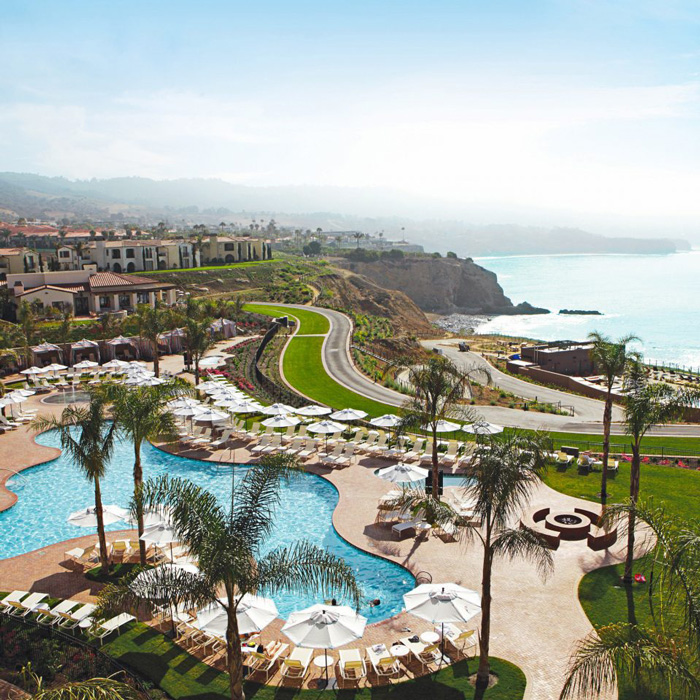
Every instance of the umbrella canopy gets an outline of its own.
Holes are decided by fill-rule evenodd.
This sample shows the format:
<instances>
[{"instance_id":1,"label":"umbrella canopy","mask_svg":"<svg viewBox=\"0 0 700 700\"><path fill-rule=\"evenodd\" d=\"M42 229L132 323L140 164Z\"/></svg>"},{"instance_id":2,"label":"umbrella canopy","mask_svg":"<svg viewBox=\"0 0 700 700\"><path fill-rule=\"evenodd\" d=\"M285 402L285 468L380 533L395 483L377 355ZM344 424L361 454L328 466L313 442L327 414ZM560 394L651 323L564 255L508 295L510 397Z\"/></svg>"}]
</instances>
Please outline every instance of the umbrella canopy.
<instances>
[{"instance_id":1,"label":"umbrella canopy","mask_svg":"<svg viewBox=\"0 0 700 700\"><path fill-rule=\"evenodd\" d=\"M164 379L153 376L154 377L146 376L138 376L126 380L124 384L134 384L139 387L144 386L157 386L165 383Z\"/></svg>"},{"instance_id":2,"label":"umbrella canopy","mask_svg":"<svg viewBox=\"0 0 700 700\"><path fill-rule=\"evenodd\" d=\"M176 409L172 411L173 415L183 417L190 417L195 416L207 411L207 409L200 405L185 406Z\"/></svg>"},{"instance_id":3,"label":"umbrella canopy","mask_svg":"<svg viewBox=\"0 0 700 700\"><path fill-rule=\"evenodd\" d=\"M3 398L9 402L7 403L14 403L18 404L26 401L28 397L21 391L12 391Z\"/></svg>"},{"instance_id":4,"label":"umbrella canopy","mask_svg":"<svg viewBox=\"0 0 700 700\"><path fill-rule=\"evenodd\" d=\"M144 509L143 513L144 531L155 526L163 524L168 525L170 524L171 515L169 507L165 506L158 506L156 507ZM129 525L135 527L137 526L137 522L133 515L129 514L125 521Z\"/></svg>"},{"instance_id":5,"label":"umbrella canopy","mask_svg":"<svg viewBox=\"0 0 700 700\"><path fill-rule=\"evenodd\" d=\"M90 506L84 509L71 513L68 518L68 522L79 527L84 527L97 528L97 511L95 506ZM104 524L107 525L126 520L129 516L129 511L116 505L103 506L102 512Z\"/></svg>"},{"instance_id":6,"label":"umbrella canopy","mask_svg":"<svg viewBox=\"0 0 700 700\"><path fill-rule=\"evenodd\" d=\"M309 417L313 417L318 416L327 415L331 413L332 409L325 407L317 405L309 405L299 409L295 409L295 414Z\"/></svg>"},{"instance_id":7,"label":"umbrella canopy","mask_svg":"<svg viewBox=\"0 0 700 700\"><path fill-rule=\"evenodd\" d=\"M44 373L47 371L47 368L41 368L34 366L32 366L27 369L21 371L20 374L31 375L36 375Z\"/></svg>"},{"instance_id":8,"label":"umbrella canopy","mask_svg":"<svg viewBox=\"0 0 700 700\"><path fill-rule=\"evenodd\" d=\"M404 463L398 463L389 467L380 469L377 473L378 477L386 481L393 483L404 483L421 481L428 477L430 471L415 465Z\"/></svg>"},{"instance_id":9,"label":"umbrella canopy","mask_svg":"<svg viewBox=\"0 0 700 700\"><path fill-rule=\"evenodd\" d=\"M121 370L125 369L130 366L128 362L116 359L106 362L101 366L105 369L110 369Z\"/></svg>"},{"instance_id":10,"label":"umbrella canopy","mask_svg":"<svg viewBox=\"0 0 700 700\"><path fill-rule=\"evenodd\" d=\"M51 363L43 368L44 371L50 371L54 372L64 370L68 367L59 363Z\"/></svg>"},{"instance_id":11,"label":"umbrella canopy","mask_svg":"<svg viewBox=\"0 0 700 700\"><path fill-rule=\"evenodd\" d=\"M235 413L257 413L262 411L262 405L255 401L246 399L241 399L232 404L227 407L230 412Z\"/></svg>"},{"instance_id":12,"label":"umbrella canopy","mask_svg":"<svg viewBox=\"0 0 700 700\"><path fill-rule=\"evenodd\" d=\"M86 369L90 369L99 366L99 363L89 360L85 360L80 362L73 365L73 369L80 369L78 370Z\"/></svg>"},{"instance_id":13,"label":"umbrella canopy","mask_svg":"<svg viewBox=\"0 0 700 700\"><path fill-rule=\"evenodd\" d=\"M462 430L465 432L476 435L491 435L501 433L504 429L502 426L486 422L477 422L463 426Z\"/></svg>"},{"instance_id":14,"label":"umbrella canopy","mask_svg":"<svg viewBox=\"0 0 700 700\"><path fill-rule=\"evenodd\" d=\"M183 397L169 401L165 406L170 410L174 410L182 408L190 407L194 407L201 406L201 402L199 400L187 397Z\"/></svg>"},{"instance_id":15,"label":"umbrella canopy","mask_svg":"<svg viewBox=\"0 0 700 700\"><path fill-rule=\"evenodd\" d=\"M212 409L205 409L194 418L195 422L200 423L217 423L231 418L228 414L221 411L217 411Z\"/></svg>"},{"instance_id":16,"label":"umbrella canopy","mask_svg":"<svg viewBox=\"0 0 700 700\"><path fill-rule=\"evenodd\" d=\"M290 415L275 415L261 422L265 427L282 428L293 427L300 423L300 420Z\"/></svg>"},{"instance_id":17,"label":"umbrella canopy","mask_svg":"<svg viewBox=\"0 0 700 700\"><path fill-rule=\"evenodd\" d=\"M341 421L351 421L360 420L368 416L367 412L350 408L346 408L335 412L330 415L330 419Z\"/></svg>"},{"instance_id":18,"label":"umbrella canopy","mask_svg":"<svg viewBox=\"0 0 700 700\"><path fill-rule=\"evenodd\" d=\"M166 522L161 522L146 529L140 538L144 542L149 543L161 548L179 541L180 537L173 527Z\"/></svg>"},{"instance_id":19,"label":"umbrella canopy","mask_svg":"<svg viewBox=\"0 0 700 700\"><path fill-rule=\"evenodd\" d=\"M276 403L271 405L263 407L261 412L266 415L284 415L292 413L295 413L295 408L281 403Z\"/></svg>"},{"instance_id":20,"label":"umbrella canopy","mask_svg":"<svg viewBox=\"0 0 700 700\"><path fill-rule=\"evenodd\" d=\"M36 392L32 390L26 389L17 389L13 391L12 390L11 394L16 394L24 397L28 397L34 395L35 395Z\"/></svg>"},{"instance_id":21,"label":"umbrella canopy","mask_svg":"<svg viewBox=\"0 0 700 700\"><path fill-rule=\"evenodd\" d=\"M400 417L396 415L392 414L386 414L379 417L372 419L370 422L371 425L382 428L395 428L401 421Z\"/></svg>"},{"instance_id":22,"label":"umbrella canopy","mask_svg":"<svg viewBox=\"0 0 700 700\"><path fill-rule=\"evenodd\" d=\"M435 430L439 433L446 432L453 432L462 428L463 427L459 424L444 420L439 420L436 424ZM432 426L428 425L427 426L423 426L423 430L432 431Z\"/></svg>"},{"instance_id":23,"label":"umbrella canopy","mask_svg":"<svg viewBox=\"0 0 700 700\"><path fill-rule=\"evenodd\" d=\"M454 623L467 622L481 611L481 597L479 593L453 583L431 583L420 585L403 596L406 611L432 623Z\"/></svg>"},{"instance_id":24,"label":"umbrella canopy","mask_svg":"<svg viewBox=\"0 0 700 700\"><path fill-rule=\"evenodd\" d=\"M199 574L199 569L193 564L186 564L164 563L155 568L140 572L133 581L129 584L129 588L136 594L149 599L158 599L168 597L169 592L168 579L175 581L179 575L183 573L193 575Z\"/></svg>"},{"instance_id":25,"label":"umbrella canopy","mask_svg":"<svg viewBox=\"0 0 700 700\"><path fill-rule=\"evenodd\" d=\"M273 600L268 598L251 594L245 594L239 599L236 614L240 634L251 634L258 633L273 621L278 615L278 611ZM225 610L220 604L215 602L203 609L198 611L196 625L201 630L220 636L225 636L227 625L227 616Z\"/></svg>"},{"instance_id":26,"label":"umbrella canopy","mask_svg":"<svg viewBox=\"0 0 700 700\"><path fill-rule=\"evenodd\" d=\"M323 434L331 434L344 431L347 426L330 420L323 420L309 425L307 429L309 432Z\"/></svg>"},{"instance_id":27,"label":"umbrella canopy","mask_svg":"<svg viewBox=\"0 0 700 700\"><path fill-rule=\"evenodd\" d=\"M296 644L303 647L321 649L333 649L357 640L362 637L368 619L358 614L348 606L337 606L317 604L291 614L282 629L285 635Z\"/></svg>"}]
</instances>

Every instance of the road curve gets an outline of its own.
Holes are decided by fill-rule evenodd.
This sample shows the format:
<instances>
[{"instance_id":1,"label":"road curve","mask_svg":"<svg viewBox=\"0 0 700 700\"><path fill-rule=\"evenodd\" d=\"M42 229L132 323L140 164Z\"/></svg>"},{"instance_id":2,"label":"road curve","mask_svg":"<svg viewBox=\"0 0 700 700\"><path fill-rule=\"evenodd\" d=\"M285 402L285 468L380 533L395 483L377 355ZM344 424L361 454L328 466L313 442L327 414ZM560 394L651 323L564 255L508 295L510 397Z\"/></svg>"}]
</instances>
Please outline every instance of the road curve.
<instances>
[{"instance_id":1,"label":"road curve","mask_svg":"<svg viewBox=\"0 0 700 700\"><path fill-rule=\"evenodd\" d=\"M352 391L368 398L396 407L402 405L406 397L398 392L375 383L359 371L352 360L350 350L350 341L352 333L352 323L346 315L340 312L322 307L270 303L265 305L289 308L292 314L295 308L320 313L329 320L330 328L322 347L322 359L325 371L337 382ZM590 408L573 417L512 409L496 406L479 406L478 411L487 421L510 427L600 435L602 431L602 421L591 419L592 415ZM661 426L650 430L648 435L680 437L700 437L700 424ZM557 391L567 399L561 402L571 404L576 400L584 398ZM624 429L621 424L612 424L612 435L624 435ZM600 407L598 415L602 418L602 405L594 399L584 400ZM528 384L527 389L533 387L538 391L545 388ZM500 372L503 377L512 379ZM514 393L521 392L508 389ZM433 341L433 345L441 341ZM540 398L546 397L541 393Z\"/></svg>"}]
</instances>

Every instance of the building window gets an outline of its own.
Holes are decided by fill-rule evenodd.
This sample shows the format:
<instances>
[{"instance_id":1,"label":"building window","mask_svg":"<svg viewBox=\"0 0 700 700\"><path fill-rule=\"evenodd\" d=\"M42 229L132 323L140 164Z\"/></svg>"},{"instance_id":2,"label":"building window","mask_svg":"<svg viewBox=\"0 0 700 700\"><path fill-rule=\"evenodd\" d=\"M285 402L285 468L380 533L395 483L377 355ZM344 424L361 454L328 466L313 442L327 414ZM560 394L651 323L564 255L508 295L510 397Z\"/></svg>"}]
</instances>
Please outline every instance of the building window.
<instances>
[{"instance_id":1,"label":"building window","mask_svg":"<svg viewBox=\"0 0 700 700\"><path fill-rule=\"evenodd\" d=\"M224 246L224 250L226 251L230 251L234 250L234 244L232 243L225 243Z\"/></svg>"},{"instance_id":2,"label":"building window","mask_svg":"<svg viewBox=\"0 0 700 700\"><path fill-rule=\"evenodd\" d=\"M119 294L119 305L120 309L131 308L131 294Z\"/></svg>"},{"instance_id":3,"label":"building window","mask_svg":"<svg viewBox=\"0 0 700 700\"><path fill-rule=\"evenodd\" d=\"M61 250L60 252L59 250L59 257L64 258L70 258L71 254L70 255L70 251L65 250Z\"/></svg>"},{"instance_id":4,"label":"building window","mask_svg":"<svg viewBox=\"0 0 700 700\"><path fill-rule=\"evenodd\" d=\"M140 292L137 292L137 303L140 304L146 304L150 303L149 296L149 292L142 291L138 291Z\"/></svg>"},{"instance_id":5,"label":"building window","mask_svg":"<svg viewBox=\"0 0 700 700\"><path fill-rule=\"evenodd\" d=\"M151 259L153 256L153 249L151 248L145 248L144 251L144 257L147 259Z\"/></svg>"},{"instance_id":6,"label":"building window","mask_svg":"<svg viewBox=\"0 0 700 700\"><path fill-rule=\"evenodd\" d=\"M111 297L106 295L103 295L99 297L99 301L100 309L110 309L111 307Z\"/></svg>"},{"instance_id":7,"label":"building window","mask_svg":"<svg viewBox=\"0 0 700 700\"><path fill-rule=\"evenodd\" d=\"M135 256L135 252L134 249L130 248L128 249L126 249L125 257L128 258L132 258L132 260Z\"/></svg>"},{"instance_id":8,"label":"building window","mask_svg":"<svg viewBox=\"0 0 700 700\"><path fill-rule=\"evenodd\" d=\"M112 259L120 259L121 257L121 251L118 249L112 249Z\"/></svg>"}]
</instances>

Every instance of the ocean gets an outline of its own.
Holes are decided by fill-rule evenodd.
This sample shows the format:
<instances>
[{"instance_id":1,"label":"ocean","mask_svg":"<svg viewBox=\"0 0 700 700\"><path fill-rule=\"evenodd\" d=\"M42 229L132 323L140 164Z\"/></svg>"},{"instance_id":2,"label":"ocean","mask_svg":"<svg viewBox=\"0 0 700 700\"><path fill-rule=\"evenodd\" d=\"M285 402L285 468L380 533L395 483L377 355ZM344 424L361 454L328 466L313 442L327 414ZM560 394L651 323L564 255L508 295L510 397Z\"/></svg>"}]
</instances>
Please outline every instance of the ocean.
<instances>
[{"instance_id":1,"label":"ocean","mask_svg":"<svg viewBox=\"0 0 700 700\"><path fill-rule=\"evenodd\" d=\"M475 262L496 273L506 295L516 304L523 301L552 310L552 314L529 316L499 316L480 326L477 332L524 336L546 340L584 340L589 332L597 330L614 338L629 334L637 335L643 341L639 347L648 361L670 363L693 368L700 368L700 249L668 255L547 255L475 258ZM600 310L604 316L570 316L557 314L560 309Z\"/></svg>"}]
</instances>

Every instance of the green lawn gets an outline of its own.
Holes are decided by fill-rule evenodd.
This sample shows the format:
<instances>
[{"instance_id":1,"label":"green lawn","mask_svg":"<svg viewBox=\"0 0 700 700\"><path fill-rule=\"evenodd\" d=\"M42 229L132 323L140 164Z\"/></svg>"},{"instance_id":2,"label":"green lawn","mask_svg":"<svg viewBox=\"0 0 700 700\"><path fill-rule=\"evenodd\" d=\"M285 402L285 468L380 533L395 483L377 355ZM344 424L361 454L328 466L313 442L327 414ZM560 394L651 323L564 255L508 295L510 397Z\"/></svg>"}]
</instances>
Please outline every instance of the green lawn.
<instances>
[{"instance_id":1,"label":"green lawn","mask_svg":"<svg viewBox=\"0 0 700 700\"><path fill-rule=\"evenodd\" d=\"M321 350L324 338L320 337L302 337L294 337L289 343L285 352L283 361L284 373L287 381L299 391L314 400L338 409L349 407L366 411L373 417L396 411L396 407L381 403L359 395L334 381L323 369L321 357Z\"/></svg>"},{"instance_id":2,"label":"green lawn","mask_svg":"<svg viewBox=\"0 0 700 700\"><path fill-rule=\"evenodd\" d=\"M681 517L696 517L700 496L700 472L694 469L682 469L678 467L643 464L641 471L640 489L642 498L653 497L656 504L665 504L669 511ZM599 498L601 474L597 470L587 475L579 474L575 465L571 465L564 469L559 469L554 466L550 467L545 478L546 483L554 489L572 496L598 502ZM608 482L609 503L622 502L629 497L629 486L630 464L626 462L620 462L618 475L609 475Z\"/></svg>"},{"instance_id":3,"label":"green lawn","mask_svg":"<svg viewBox=\"0 0 700 700\"><path fill-rule=\"evenodd\" d=\"M330 329L330 323L326 317L318 313L311 310L305 310L283 306L272 306L257 304L246 304L243 308L247 311L264 315L277 317L286 315L296 318L299 324L298 335L307 335L326 334Z\"/></svg>"},{"instance_id":4,"label":"green lawn","mask_svg":"<svg viewBox=\"0 0 700 700\"><path fill-rule=\"evenodd\" d=\"M665 455L700 455L700 438L669 437L659 436L646 436L642 442L643 452L649 454L661 454L661 449ZM602 451L602 435L555 432L551 432L550 435L554 442L555 446L566 445L578 442L590 442L591 448L596 451ZM611 440L611 449L615 452L631 453L630 438L624 435L612 435Z\"/></svg>"},{"instance_id":5,"label":"green lawn","mask_svg":"<svg viewBox=\"0 0 700 700\"><path fill-rule=\"evenodd\" d=\"M200 662L160 633L142 624L137 624L103 646L104 651L135 670L166 692L174 700L224 700L229 697L227 675ZM435 675L395 685L371 689L336 691L327 694L329 698L365 700L382 700L389 697L398 700L466 700L473 698L474 692L467 678L476 671L476 661L463 662L448 667ZM485 693L486 700L520 700L523 696L526 684L524 675L516 666L499 659L492 659L492 671L499 676L499 682ZM258 700L284 700L294 698L312 699L321 696L317 691L301 691L247 683L245 690L246 697Z\"/></svg>"}]
</instances>

